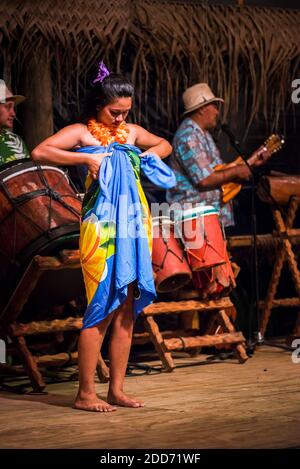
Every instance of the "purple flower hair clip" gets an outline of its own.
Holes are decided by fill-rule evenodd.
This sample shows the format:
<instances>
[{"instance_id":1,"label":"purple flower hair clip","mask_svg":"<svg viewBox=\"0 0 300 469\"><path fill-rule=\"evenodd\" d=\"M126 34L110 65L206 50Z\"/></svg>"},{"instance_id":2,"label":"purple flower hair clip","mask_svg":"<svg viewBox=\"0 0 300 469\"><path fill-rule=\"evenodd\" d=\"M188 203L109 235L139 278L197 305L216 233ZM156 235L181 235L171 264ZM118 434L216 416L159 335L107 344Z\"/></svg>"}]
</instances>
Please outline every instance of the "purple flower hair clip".
<instances>
[{"instance_id":1,"label":"purple flower hair clip","mask_svg":"<svg viewBox=\"0 0 300 469\"><path fill-rule=\"evenodd\" d=\"M110 73L109 71L102 60L99 64L98 67L98 72L97 76L92 82L92 84L94 84L98 82L102 82L104 79L105 78L110 75Z\"/></svg>"}]
</instances>

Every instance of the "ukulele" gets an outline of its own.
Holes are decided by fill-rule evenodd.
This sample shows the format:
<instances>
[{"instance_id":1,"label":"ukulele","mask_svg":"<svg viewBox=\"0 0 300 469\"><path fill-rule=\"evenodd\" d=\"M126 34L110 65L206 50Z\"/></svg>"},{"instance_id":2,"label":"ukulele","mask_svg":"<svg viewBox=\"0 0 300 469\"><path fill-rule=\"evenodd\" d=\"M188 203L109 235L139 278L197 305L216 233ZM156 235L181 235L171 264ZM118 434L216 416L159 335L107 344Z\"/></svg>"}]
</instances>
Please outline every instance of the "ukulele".
<instances>
[{"instance_id":1,"label":"ukulele","mask_svg":"<svg viewBox=\"0 0 300 469\"><path fill-rule=\"evenodd\" d=\"M263 147L258 150L248 159L248 163L250 166L254 164L265 151L268 151L270 155L267 159L273 154L280 150L284 143L284 140L282 136L276 134L272 134L264 143ZM221 186L222 196L222 202L225 204L231 200L241 191L242 185L238 183L234 182L228 182ZM237 159L228 164L223 164L217 165L213 170L218 171L230 168L242 163L243 163L243 159L240 155Z\"/></svg>"}]
</instances>

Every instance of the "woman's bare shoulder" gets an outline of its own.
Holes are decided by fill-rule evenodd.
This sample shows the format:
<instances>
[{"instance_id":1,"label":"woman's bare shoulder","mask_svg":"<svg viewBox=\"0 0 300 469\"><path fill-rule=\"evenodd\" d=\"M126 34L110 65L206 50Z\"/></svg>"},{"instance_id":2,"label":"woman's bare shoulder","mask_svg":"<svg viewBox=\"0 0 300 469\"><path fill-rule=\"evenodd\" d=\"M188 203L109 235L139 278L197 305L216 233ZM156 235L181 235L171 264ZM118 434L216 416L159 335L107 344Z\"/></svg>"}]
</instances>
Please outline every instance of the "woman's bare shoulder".
<instances>
[{"instance_id":1,"label":"woman's bare shoulder","mask_svg":"<svg viewBox=\"0 0 300 469\"><path fill-rule=\"evenodd\" d=\"M67 134L73 135L77 134L78 135L83 135L87 130L87 126L81 123L74 123L76 124L71 124L64 127L58 132L56 133L58 134L63 135L69 135Z\"/></svg>"},{"instance_id":2,"label":"woman's bare shoulder","mask_svg":"<svg viewBox=\"0 0 300 469\"><path fill-rule=\"evenodd\" d=\"M70 125L64 128L67 129L71 131L75 131L82 132L82 133L87 131L87 126L85 124L81 123L75 123Z\"/></svg>"},{"instance_id":3,"label":"woman's bare shoulder","mask_svg":"<svg viewBox=\"0 0 300 469\"><path fill-rule=\"evenodd\" d=\"M132 135L136 138L137 138L145 132L147 131L142 127L139 125L130 123L126 125L128 126L131 135Z\"/></svg>"},{"instance_id":4,"label":"woman's bare shoulder","mask_svg":"<svg viewBox=\"0 0 300 469\"><path fill-rule=\"evenodd\" d=\"M131 123L127 123L127 126L131 132L131 130L134 131L138 131L139 129L143 129L142 127L136 124Z\"/></svg>"},{"instance_id":5,"label":"woman's bare shoulder","mask_svg":"<svg viewBox=\"0 0 300 469\"><path fill-rule=\"evenodd\" d=\"M135 143L137 136L137 131L136 127L138 127L134 124L128 123L126 123L126 125L129 131L129 134L127 139L127 143L131 144L135 144Z\"/></svg>"},{"instance_id":6,"label":"woman's bare shoulder","mask_svg":"<svg viewBox=\"0 0 300 469\"><path fill-rule=\"evenodd\" d=\"M91 136L88 130L86 125L82 123L76 123L68 126L61 130L63 130L65 134L65 135L71 137L76 138L78 144L82 145L82 146L89 143L85 143L88 142L91 138Z\"/></svg>"}]
</instances>

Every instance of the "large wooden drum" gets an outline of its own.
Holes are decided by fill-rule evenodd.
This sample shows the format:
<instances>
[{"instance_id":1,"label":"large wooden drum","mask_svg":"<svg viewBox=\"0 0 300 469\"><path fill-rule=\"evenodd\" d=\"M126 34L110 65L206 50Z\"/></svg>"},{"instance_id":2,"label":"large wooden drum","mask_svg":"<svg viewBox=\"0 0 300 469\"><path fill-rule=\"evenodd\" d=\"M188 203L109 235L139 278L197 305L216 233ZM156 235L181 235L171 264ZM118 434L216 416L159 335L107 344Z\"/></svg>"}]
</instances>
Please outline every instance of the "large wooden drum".
<instances>
[{"instance_id":1,"label":"large wooden drum","mask_svg":"<svg viewBox=\"0 0 300 469\"><path fill-rule=\"evenodd\" d=\"M81 200L72 185L66 173L60 168L47 164L37 164L31 161L20 161L13 162L3 166L0 171L0 280L9 286L15 283L27 266L34 254L51 255L64 248L78 248L80 215L81 209Z\"/></svg>"},{"instance_id":2,"label":"large wooden drum","mask_svg":"<svg viewBox=\"0 0 300 469\"><path fill-rule=\"evenodd\" d=\"M275 175L265 176L261 178L258 187L257 193L261 200L268 203L273 205L277 204L282 205L287 205L292 197L300 198L300 175L279 174L281 175Z\"/></svg>"},{"instance_id":3,"label":"large wooden drum","mask_svg":"<svg viewBox=\"0 0 300 469\"><path fill-rule=\"evenodd\" d=\"M178 240L174 237L174 224L167 216L162 216L158 217L154 217L152 221L153 225L153 239L152 262L153 270L155 274L155 283L157 292L161 292L162 293L174 291L186 285L192 278L192 273L186 259L184 251Z\"/></svg>"},{"instance_id":4,"label":"large wooden drum","mask_svg":"<svg viewBox=\"0 0 300 469\"><path fill-rule=\"evenodd\" d=\"M192 271L199 271L208 269L212 267L224 264L227 261L226 256L227 255L225 237L219 219L218 212L214 207L208 206L198 206L193 208L184 210L175 217L175 228L179 234L186 251L187 259Z\"/></svg>"}]
</instances>

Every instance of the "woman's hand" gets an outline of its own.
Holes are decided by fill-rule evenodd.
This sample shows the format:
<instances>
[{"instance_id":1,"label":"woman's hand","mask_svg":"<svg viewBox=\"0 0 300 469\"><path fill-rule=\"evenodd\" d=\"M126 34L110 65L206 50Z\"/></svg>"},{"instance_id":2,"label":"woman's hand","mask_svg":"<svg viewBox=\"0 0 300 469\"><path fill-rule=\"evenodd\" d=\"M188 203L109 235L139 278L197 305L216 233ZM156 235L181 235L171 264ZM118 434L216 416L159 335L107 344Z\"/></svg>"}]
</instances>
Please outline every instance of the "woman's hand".
<instances>
[{"instance_id":1,"label":"woman's hand","mask_svg":"<svg viewBox=\"0 0 300 469\"><path fill-rule=\"evenodd\" d=\"M158 157L162 159L168 156L171 152L172 148L168 141L149 132L145 129L137 125L133 124L128 124L132 133L134 136L134 144L140 148L145 150L139 157L143 157L150 153L155 153Z\"/></svg>"},{"instance_id":2,"label":"woman's hand","mask_svg":"<svg viewBox=\"0 0 300 469\"><path fill-rule=\"evenodd\" d=\"M146 156L150 154L158 156L155 154L157 153L155 153L149 149L150 150L147 150L143 152L139 155L140 157L141 158Z\"/></svg>"},{"instance_id":3,"label":"woman's hand","mask_svg":"<svg viewBox=\"0 0 300 469\"><path fill-rule=\"evenodd\" d=\"M98 175L99 169L103 160L106 156L110 156L112 153L110 152L108 153L97 153L89 154L87 163L89 172L90 172L91 176L93 179L97 179Z\"/></svg>"}]
</instances>

